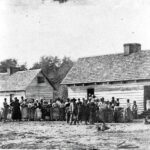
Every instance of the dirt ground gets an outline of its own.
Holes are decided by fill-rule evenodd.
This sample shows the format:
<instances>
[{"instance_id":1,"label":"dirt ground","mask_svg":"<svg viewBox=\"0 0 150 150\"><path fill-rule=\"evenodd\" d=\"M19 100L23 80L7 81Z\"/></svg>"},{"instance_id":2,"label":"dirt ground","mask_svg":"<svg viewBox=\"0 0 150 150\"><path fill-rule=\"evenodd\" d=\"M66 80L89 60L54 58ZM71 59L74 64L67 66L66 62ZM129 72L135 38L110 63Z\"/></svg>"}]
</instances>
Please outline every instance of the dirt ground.
<instances>
[{"instance_id":1,"label":"dirt ground","mask_svg":"<svg viewBox=\"0 0 150 150\"><path fill-rule=\"evenodd\" d=\"M141 120L133 123L117 123L119 124L111 123L106 125L111 128L107 131L101 132L103 131L97 131L96 125L68 125L64 122L8 122L6 123L0 122L0 149L50 149L79 150L94 150L101 149L99 150L127 149L150 150L150 125L144 125Z\"/></svg>"}]
</instances>

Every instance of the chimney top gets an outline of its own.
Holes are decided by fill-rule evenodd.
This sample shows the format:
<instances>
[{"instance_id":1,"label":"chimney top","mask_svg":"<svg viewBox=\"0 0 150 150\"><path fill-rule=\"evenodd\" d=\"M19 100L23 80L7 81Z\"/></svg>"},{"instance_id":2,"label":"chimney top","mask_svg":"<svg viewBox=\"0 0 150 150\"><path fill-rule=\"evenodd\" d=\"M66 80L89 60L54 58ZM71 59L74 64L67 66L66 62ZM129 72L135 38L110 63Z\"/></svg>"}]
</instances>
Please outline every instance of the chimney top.
<instances>
[{"instance_id":1,"label":"chimney top","mask_svg":"<svg viewBox=\"0 0 150 150\"><path fill-rule=\"evenodd\" d=\"M130 53L135 53L141 51L141 44L139 43L126 43L122 46L124 46L124 55L127 55L125 56L132 54Z\"/></svg>"},{"instance_id":2,"label":"chimney top","mask_svg":"<svg viewBox=\"0 0 150 150\"><path fill-rule=\"evenodd\" d=\"M20 68L18 67L9 67L7 68L7 72L10 76L11 75L16 72L20 70Z\"/></svg>"}]
</instances>

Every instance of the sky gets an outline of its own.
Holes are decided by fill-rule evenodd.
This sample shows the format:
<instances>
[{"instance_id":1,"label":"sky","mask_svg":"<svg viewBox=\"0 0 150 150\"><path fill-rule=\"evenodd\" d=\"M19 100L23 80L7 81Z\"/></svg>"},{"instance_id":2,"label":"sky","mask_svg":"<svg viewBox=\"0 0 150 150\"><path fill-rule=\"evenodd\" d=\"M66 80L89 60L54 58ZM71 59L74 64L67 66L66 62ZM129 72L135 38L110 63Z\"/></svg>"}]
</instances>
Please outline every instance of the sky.
<instances>
[{"instance_id":1,"label":"sky","mask_svg":"<svg viewBox=\"0 0 150 150\"><path fill-rule=\"evenodd\" d=\"M86 0L70 0L66 3L60 4L51 0L0 0L0 61L9 58L16 58L21 63L27 62L27 67L32 67L33 63L38 61L41 56L57 56L61 58L65 56L69 57L74 60L76 60L80 57L93 56L114 53L123 53L123 43L130 43L134 42L142 44L142 49L150 49L150 0Z\"/></svg>"}]
</instances>

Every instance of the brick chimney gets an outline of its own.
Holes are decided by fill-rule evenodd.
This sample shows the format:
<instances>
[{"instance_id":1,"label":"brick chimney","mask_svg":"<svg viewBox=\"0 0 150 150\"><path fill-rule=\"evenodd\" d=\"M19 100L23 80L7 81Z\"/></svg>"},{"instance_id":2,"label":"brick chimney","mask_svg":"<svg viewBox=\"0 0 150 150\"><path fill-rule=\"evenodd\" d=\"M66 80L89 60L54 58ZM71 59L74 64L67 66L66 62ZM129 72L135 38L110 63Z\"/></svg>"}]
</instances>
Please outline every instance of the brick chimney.
<instances>
[{"instance_id":1,"label":"brick chimney","mask_svg":"<svg viewBox=\"0 0 150 150\"><path fill-rule=\"evenodd\" d=\"M10 76L11 75L16 72L21 70L20 69L19 67L9 67L7 68L7 72Z\"/></svg>"},{"instance_id":2,"label":"brick chimney","mask_svg":"<svg viewBox=\"0 0 150 150\"><path fill-rule=\"evenodd\" d=\"M124 55L126 56L131 54L134 53L141 51L141 44L137 43L127 43L125 44L124 45Z\"/></svg>"}]
</instances>

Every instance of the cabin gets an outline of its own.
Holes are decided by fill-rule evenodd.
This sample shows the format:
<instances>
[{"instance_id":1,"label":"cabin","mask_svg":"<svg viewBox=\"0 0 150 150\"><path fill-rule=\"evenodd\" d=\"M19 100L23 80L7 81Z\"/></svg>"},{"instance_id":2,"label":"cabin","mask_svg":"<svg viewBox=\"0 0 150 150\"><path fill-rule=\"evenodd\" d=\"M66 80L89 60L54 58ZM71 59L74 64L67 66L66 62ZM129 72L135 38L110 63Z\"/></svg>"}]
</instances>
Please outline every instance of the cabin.
<instances>
[{"instance_id":1,"label":"cabin","mask_svg":"<svg viewBox=\"0 0 150 150\"><path fill-rule=\"evenodd\" d=\"M128 43L124 45L124 52L119 54L114 54L98 56L91 57L79 58L77 62L73 66L64 79L61 84L67 85L68 89L68 98L88 98L88 94L93 94L99 98L103 97L107 100L111 100L112 97L119 98L120 103L123 108L126 104L126 100L130 98L131 105L136 100L138 107L138 113L140 114L147 109L147 105L150 99L150 50L141 50L141 44L137 43Z\"/></svg>"},{"instance_id":2,"label":"cabin","mask_svg":"<svg viewBox=\"0 0 150 150\"><path fill-rule=\"evenodd\" d=\"M55 89L55 88L51 82L43 72L41 69L30 70L13 72L11 68L8 68L8 69L7 73L0 73L0 107L1 107L5 97L8 101L9 103L9 100L15 98L13 97L18 97L16 98L20 99L22 95L25 98L31 99L32 98L40 100L40 99L44 99L48 101L50 101L50 99L53 99L53 93Z\"/></svg>"}]
</instances>

